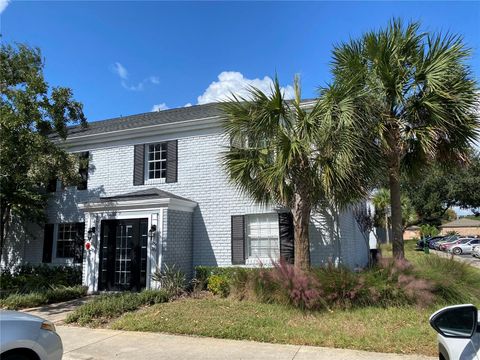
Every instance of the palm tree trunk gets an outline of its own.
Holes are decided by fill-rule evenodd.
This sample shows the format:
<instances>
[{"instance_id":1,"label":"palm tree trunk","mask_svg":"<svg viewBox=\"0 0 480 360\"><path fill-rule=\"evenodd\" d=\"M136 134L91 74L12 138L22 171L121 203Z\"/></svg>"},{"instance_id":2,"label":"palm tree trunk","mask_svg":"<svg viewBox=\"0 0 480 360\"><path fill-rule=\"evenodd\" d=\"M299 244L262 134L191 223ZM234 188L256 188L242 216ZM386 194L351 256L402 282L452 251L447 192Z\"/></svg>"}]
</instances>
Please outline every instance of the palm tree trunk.
<instances>
[{"instance_id":1,"label":"palm tree trunk","mask_svg":"<svg viewBox=\"0 0 480 360\"><path fill-rule=\"evenodd\" d=\"M296 193L292 210L294 229L294 253L295 251L294 263L295 267L301 269L306 270L310 269L311 262L310 261L310 250L309 227L311 211L311 205L303 195Z\"/></svg>"},{"instance_id":2,"label":"palm tree trunk","mask_svg":"<svg viewBox=\"0 0 480 360\"><path fill-rule=\"evenodd\" d=\"M391 203L391 216L392 234L393 256L397 259L404 259L404 249L403 236L402 215L401 196L400 183L400 160L398 155L394 155L390 161L389 172L389 180Z\"/></svg>"}]
</instances>

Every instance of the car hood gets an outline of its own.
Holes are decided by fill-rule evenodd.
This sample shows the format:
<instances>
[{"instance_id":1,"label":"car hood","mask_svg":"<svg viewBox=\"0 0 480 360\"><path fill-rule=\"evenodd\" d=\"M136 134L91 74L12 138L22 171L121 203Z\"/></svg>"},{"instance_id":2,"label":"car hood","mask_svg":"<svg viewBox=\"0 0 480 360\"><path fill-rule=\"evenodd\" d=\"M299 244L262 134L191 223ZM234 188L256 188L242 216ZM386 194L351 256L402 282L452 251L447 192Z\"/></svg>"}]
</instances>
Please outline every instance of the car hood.
<instances>
[{"instance_id":1,"label":"car hood","mask_svg":"<svg viewBox=\"0 0 480 360\"><path fill-rule=\"evenodd\" d=\"M37 316L31 315L23 312L4 310L0 310L0 321L32 321L41 322L45 321L45 320Z\"/></svg>"}]
</instances>

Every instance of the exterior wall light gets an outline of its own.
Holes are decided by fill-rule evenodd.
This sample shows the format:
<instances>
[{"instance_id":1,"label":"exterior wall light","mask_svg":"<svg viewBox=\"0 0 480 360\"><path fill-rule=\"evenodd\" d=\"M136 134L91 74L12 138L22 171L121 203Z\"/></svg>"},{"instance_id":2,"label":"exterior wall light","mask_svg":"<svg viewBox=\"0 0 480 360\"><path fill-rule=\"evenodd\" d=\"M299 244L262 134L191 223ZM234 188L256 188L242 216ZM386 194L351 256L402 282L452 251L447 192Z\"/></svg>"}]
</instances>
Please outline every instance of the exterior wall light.
<instances>
[{"instance_id":1,"label":"exterior wall light","mask_svg":"<svg viewBox=\"0 0 480 360\"><path fill-rule=\"evenodd\" d=\"M88 231L87 233L88 235L88 240L90 241L95 233L95 227L91 227Z\"/></svg>"},{"instance_id":2,"label":"exterior wall light","mask_svg":"<svg viewBox=\"0 0 480 360\"><path fill-rule=\"evenodd\" d=\"M152 239L153 238L157 229L156 225L152 225L149 231L149 235Z\"/></svg>"}]
</instances>

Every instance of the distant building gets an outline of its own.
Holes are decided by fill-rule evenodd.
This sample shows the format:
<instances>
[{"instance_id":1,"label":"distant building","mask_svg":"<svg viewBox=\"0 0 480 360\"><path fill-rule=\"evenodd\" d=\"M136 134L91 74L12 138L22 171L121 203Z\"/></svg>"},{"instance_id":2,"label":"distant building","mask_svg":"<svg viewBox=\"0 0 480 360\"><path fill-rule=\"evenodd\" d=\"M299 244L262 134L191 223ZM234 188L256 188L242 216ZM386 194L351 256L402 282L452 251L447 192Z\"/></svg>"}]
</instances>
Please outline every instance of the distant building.
<instances>
[{"instance_id":1,"label":"distant building","mask_svg":"<svg viewBox=\"0 0 480 360\"><path fill-rule=\"evenodd\" d=\"M467 236L467 235L480 236L480 221L466 218L461 218L450 222L446 223L440 226L441 234L444 235L450 232L455 232L460 235Z\"/></svg>"},{"instance_id":2,"label":"distant building","mask_svg":"<svg viewBox=\"0 0 480 360\"><path fill-rule=\"evenodd\" d=\"M414 238L420 238L420 227L418 226L410 226L405 229L404 232L403 236L404 240L410 240Z\"/></svg>"}]
</instances>

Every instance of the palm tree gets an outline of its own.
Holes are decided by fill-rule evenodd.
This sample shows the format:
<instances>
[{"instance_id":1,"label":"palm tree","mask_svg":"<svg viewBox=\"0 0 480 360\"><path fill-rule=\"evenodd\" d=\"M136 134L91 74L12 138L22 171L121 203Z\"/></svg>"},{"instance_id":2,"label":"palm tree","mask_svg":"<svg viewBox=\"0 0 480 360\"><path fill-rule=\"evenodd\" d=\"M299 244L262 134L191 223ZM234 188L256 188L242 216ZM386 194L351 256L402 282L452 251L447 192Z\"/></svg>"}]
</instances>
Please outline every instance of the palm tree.
<instances>
[{"instance_id":1,"label":"palm tree","mask_svg":"<svg viewBox=\"0 0 480 360\"><path fill-rule=\"evenodd\" d=\"M374 195L372 199L372 202L375 208L375 213L379 215L384 215L383 223L385 230L386 241L388 245L390 242L389 219L390 199L390 195L388 190L384 188L380 188Z\"/></svg>"},{"instance_id":2,"label":"palm tree","mask_svg":"<svg viewBox=\"0 0 480 360\"><path fill-rule=\"evenodd\" d=\"M311 214L315 207L328 202L342 205L366 195L365 179L354 175L360 166L352 162L358 152L364 151L354 132L344 127L340 133L331 125L335 123L330 121L328 101L323 100L312 102L306 107L302 104L299 81L296 77L294 86L296 99L286 102L277 78L273 83L271 93L267 94L256 88L249 88L248 98L235 96L220 105L224 115L224 126L226 135L230 138L231 146L224 156L224 164L231 180L239 189L260 203L267 204L271 203L290 208L293 216L294 235L295 267L306 269L310 267L309 223Z\"/></svg>"},{"instance_id":3,"label":"palm tree","mask_svg":"<svg viewBox=\"0 0 480 360\"><path fill-rule=\"evenodd\" d=\"M382 169L387 177L391 196L391 213L393 240L393 253L396 258L404 258L400 180L401 172L411 176L421 167L435 160L462 160L479 134L479 117L475 110L478 103L478 88L466 63L470 53L460 36L453 35L431 34L419 32L419 23L413 22L404 26L401 21L393 19L386 29L367 33L357 40L352 40L334 47L332 69L334 79L331 86L322 91L323 96L329 95L340 101L351 97L362 98L355 110L359 115L354 121L359 129L369 129L370 136L365 139L366 143L375 143L378 160L376 166ZM351 117L351 108L346 116ZM339 112L339 119L344 116Z\"/></svg>"},{"instance_id":4,"label":"palm tree","mask_svg":"<svg viewBox=\"0 0 480 360\"><path fill-rule=\"evenodd\" d=\"M391 243L389 237L390 236L389 231L390 223L389 218L391 199L389 190L385 188L382 188L375 192L372 198L372 202L375 208L376 215L385 217L382 219L378 219L382 222L380 224L385 227L387 244ZM410 199L405 195L401 195L402 221L402 230L404 230L413 223L414 223L419 219L414 209Z\"/></svg>"}]
</instances>

